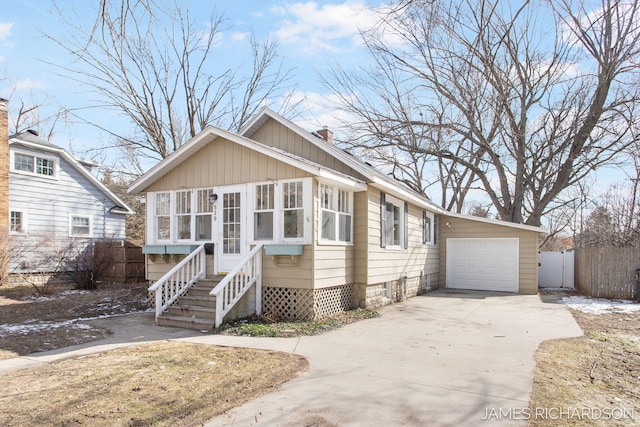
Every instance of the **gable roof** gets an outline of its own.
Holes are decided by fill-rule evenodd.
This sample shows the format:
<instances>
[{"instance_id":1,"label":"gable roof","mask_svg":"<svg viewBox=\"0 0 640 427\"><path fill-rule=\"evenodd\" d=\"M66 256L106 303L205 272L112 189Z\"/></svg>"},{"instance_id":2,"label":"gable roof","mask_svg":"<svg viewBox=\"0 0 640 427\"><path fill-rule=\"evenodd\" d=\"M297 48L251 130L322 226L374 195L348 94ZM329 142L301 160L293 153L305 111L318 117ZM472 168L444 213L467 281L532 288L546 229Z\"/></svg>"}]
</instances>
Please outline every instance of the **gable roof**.
<instances>
[{"instance_id":1,"label":"gable roof","mask_svg":"<svg viewBox=\"0 0 640 427\"><path fill-rule=\"evenodd\" d=\"M385 191L393 195L412 202L417 205L434 212L444 214L446 211L423 195L416 192L397 180L379 171L351 154L303 129L294 123L284 118L267 107L263 107L255 117L246 124L239 133L250 139L270 118L290 129L298 135L318 148L358 172L368 180L370 185Z\"/></svg>"},{"instance_id":2,"label":"gable roof","mask_svg":"<svg viewBox=\"0 0 640 427\"><path fill-rule=\"evenodd\" d=\"M548 233L544 228L509 222L478 217L450 212L441 207L422 195L407 187L402 183L370 166L349 153L303 129L292 122L284 118L267 107L263 107L260 111L240 132L243 136L251 137L271 118L291 130L320 149L347 165L370 181L370 185L412 202L420 206L440 214L475 221L488 223L542 233Z\"/></svg>"},{"instance_id":3,"label":"gable roof","mask_svg":"<svg viewBox=\"0 0 640 427\"><path fill-rule=\"evenodd\" d=\"M21 145L32 149L36 149L57 154L63 158L83 176L103 193L107 198L113 202L115 206L109 210L113 213L122 214L134 214L135 212L93 175L89 171L84 165L96 166L96 163L84 160L77 159L58 146L48 142L40 138L34 133L28 131L9 136L9 145Z\"/></svg>"},{"instance_id":4,"label":"gable roof","mask_svg":"<svg viewBox=\"0 0 640 427\"><path fill-rule=\"evenodd\" d=\"M223 138L232 142L293 166L314 175L341 185L349 187L357 191L363 191L367 188L365 183L360 180L325 167L309 160L276 148L265 145L250 139L214 126L208 126L166 158L154 166L129 186L128 192L134 194L140 193L193 155L203 147L219 138Z\"/></svg>"}]
</instances>

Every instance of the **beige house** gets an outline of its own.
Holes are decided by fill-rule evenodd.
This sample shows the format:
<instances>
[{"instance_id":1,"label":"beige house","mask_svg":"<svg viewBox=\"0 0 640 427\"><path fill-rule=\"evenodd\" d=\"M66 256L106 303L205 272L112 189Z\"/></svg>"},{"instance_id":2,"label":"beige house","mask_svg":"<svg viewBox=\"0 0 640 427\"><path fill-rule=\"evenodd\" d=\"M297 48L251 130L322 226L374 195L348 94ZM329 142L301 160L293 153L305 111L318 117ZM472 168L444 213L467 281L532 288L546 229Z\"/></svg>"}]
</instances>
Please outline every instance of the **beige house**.
<instances>
[{"instance_id":1,"label":"beige house","mask_svg":"<svg viewBox=\"0 0 640 427\"><path fill-rule=\"evenodd\" d=\"M238 135L210 126L136 181L128 191L147 195L146 270L155 299L158 322L204 329L219 325L222 320L262 312L286 318L308 318L319 317L355 307L376 307L439 288L477 289L525 293L537 293L537 241L541 228L452 214L336 146L328 129L309 133L265 107Z\"/></svg>"}]
</instances>

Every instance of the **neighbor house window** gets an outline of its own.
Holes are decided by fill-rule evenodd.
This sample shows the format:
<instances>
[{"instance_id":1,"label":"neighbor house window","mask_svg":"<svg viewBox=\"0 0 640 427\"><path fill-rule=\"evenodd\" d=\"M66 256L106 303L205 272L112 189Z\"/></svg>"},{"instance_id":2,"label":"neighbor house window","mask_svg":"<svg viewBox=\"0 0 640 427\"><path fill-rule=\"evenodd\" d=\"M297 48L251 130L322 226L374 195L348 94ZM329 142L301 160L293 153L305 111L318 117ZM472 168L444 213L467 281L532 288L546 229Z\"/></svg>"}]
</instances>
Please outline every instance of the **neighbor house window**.
<instances>
[{"instance_id":1,"label":"neighbor house window","mask_svg":"<svg viewBox=\"0 0 640 427\"><path fill-rule=\"evenodd\" d=\"M191 190L186 191L177 191L175 205L176 211L177 240L191 240Z\"/></svg>"},{"instance_id":2,"label":"neighbor house window","mask_svg":"<svg viewBox=\"0 0 640 427\"><path fill-rule=\"evenodd\" d=\"M25 229L25 216L23 212L17 211L10 211L10 231L15 232L23 232Z\"/></svg>"},{"instance_id":3,"label":"neighbor house window","mask_svg":"<svg viewBox=\"0 0 640 427\"><path fill-rule=\"evenodd\" d=\"M303 181L293 181L291 182L284 182L282 195L283 199L283 223L284 231L283 235L284 239L304 238L304 230Z\"/></svg>"},{"instance_id":4,"label":"neighbor house window","mask_svg":"<svg viewBox=\"0 0 640 427\"><path fill-rule=\"evenodd\" d=\"M55 160L48 158L41 157L20 153L14 153L14 162L13 166L14 170L33 174L53 177L55 174Z\"/></svg>"},{"instance_id":5,"label":"neighbor house window","mask_svg":"<svg viewBox=\"0 0 640 427\"><path fill-rule=\"evenodd\" d=\"M170 192L164 192L162 193L156 193L155 198L155 224L156 240L170 240L170 216L171 212L170 207Z\"/></svg>"},{"instance_id":6,"label":"neighbor house window","mask_svg":"<svg viewBox=\"0 0 640 427\"><path fill-rule=\"evenodd\" d=\"M320 218L321 223L320 232L320 240L351 243L352 213L352 192L324 184L319 184Z\"/></svg>"},{"instance_id":7,"label":"neighbor house window","mask_svg":"<svg viewBox=\"0 0 640 427\"><path fill-rule=\"evenodd\" d=\"M408 224L408 204L387 196L385 193L381 193L381 200L380 204L381 210L380 220L381 224L381 246L388 248L406 248L408 244L408 232L407 228Z\"/></svg>"},{"instance_id":8,"label":"neighbor house window","mask_svg":"<svg viewBox=\"0 0 640 427\"><path fill-rule=\"evenodd\" d=\"M70 236L75 237L85 237L90 236L91 232L90 217L86 216L78 216L72 215L70 218Z\"/></svg>"},{"instance_id":9,"label":"neighbor house window","mask_svg":"<svg viewBox=\"0 0 640 427\"><path fill-rule=\"evenodd\" d=\"M196 240L201 241L212 240L212 218L214 207L215 205L208 200L213 193L213 189L203 189L197 191L196 201L195 222L195 226Z\"/></svg>"},{"instance_id":10,"label":"neighbor house window","mask_svg":"<svg viewBox=\"0 0 640 427\"><path fill-rule=\"evenodd\" d=\"M261 184L255 186L254 228L254 240L273 240L274 230L275 189L274 184Z\"/></svg>"}]
</instances>

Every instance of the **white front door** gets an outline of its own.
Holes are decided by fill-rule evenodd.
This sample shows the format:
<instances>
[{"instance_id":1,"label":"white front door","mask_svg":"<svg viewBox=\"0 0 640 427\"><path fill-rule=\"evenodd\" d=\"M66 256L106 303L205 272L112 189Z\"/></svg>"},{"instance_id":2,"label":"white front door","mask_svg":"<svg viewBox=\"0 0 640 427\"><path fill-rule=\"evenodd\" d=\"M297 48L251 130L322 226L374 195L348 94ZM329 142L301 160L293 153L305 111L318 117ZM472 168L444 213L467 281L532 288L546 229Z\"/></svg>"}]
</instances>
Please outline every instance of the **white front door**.
<instances>
[{"instance_id":1,"label":"white front door","mask_svg":"<svg viewBox=\"0 0 640 427\"><path fill-rule=\"evenodd\" d=\"M226 273L233 269L246 253L246 207L245 186L236 186L232 187L223 187L219 189L219 198L217 202L218 235L217 244L217 267L218 273Z\"/></svg>"}]
</instances>

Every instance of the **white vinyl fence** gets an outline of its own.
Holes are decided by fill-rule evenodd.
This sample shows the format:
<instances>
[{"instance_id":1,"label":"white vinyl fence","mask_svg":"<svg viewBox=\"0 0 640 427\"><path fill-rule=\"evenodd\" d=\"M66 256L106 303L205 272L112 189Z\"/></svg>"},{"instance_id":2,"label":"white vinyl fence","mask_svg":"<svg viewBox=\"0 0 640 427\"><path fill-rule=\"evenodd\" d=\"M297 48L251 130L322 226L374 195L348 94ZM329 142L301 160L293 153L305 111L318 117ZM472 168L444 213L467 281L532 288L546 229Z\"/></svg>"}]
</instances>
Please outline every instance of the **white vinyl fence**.
<instances>
[{"instance_id":1,"label":"white vinyl fence","mask_svg":"<svg viewBox=\"0 0 640 427\"><path fill-rule=\"evenodd\" d=\"M574 271L575 253L572 249L571 251L553 252L539 252L539 268L538 283L540 288L574 288Z\"/></svg>"}]
</instances>

